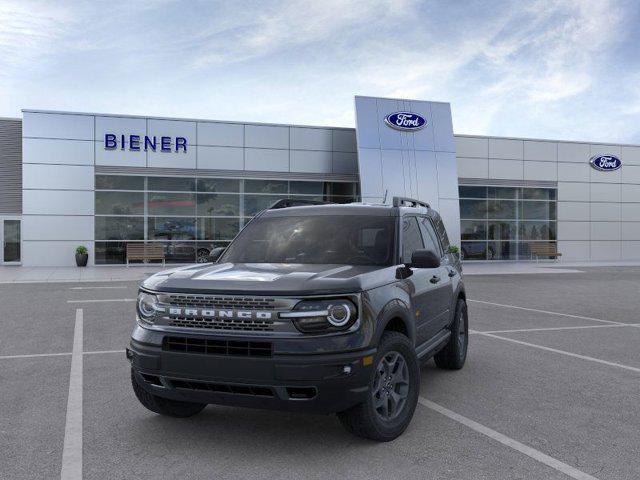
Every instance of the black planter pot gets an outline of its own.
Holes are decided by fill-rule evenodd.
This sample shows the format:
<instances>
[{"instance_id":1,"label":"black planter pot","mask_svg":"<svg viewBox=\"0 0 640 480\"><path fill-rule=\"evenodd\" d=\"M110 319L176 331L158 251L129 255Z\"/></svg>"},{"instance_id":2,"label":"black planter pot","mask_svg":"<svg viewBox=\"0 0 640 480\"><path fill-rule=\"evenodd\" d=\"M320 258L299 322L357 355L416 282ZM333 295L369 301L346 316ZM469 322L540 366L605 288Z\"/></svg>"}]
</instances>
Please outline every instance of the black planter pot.
<instances>
[{"instance_id":1,"label":"black planter pot","mask_svg":"<svg viewBox=\"0 0 640 480\"><path fill-rule=\"evenodd\" d=\"M75 257L77 266L80 267L85 267L87 266L88 258L88 253L76 253Z\"/></svg>"}]
</instances>

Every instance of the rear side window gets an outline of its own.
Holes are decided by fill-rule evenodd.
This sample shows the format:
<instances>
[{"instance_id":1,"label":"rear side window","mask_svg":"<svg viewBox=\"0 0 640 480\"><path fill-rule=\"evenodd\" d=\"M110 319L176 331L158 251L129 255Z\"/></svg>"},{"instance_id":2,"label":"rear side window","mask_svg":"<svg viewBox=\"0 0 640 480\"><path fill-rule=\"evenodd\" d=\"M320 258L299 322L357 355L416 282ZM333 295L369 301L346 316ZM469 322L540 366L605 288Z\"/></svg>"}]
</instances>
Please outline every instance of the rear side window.
<instances>
[{"instance_id":1,"label":"rear side window","mask_svg":"<svg viewBox=\"0 0 640 480\"><path fill-rule=\"evenodd\" d=\"M411 258L414 251L420 249L424 249L423 241L416 217L406 217L403 219L402 246L402 261L406 264L411 263Z\"/></svg>"},{"instance_id":2,"label":"rear side window","mask_svg":"<svg viewBox=\"0 0 640 480\"><path fill-rule=\"evenodd\" d=\"M434 225L441 244L443 248L447 251L450 245L447 233L441 218L439 215L438 215L433 218L433 223Z\"/></svg>"},{"instance_id":3,"label":"rear side window","mask_svg":"<svg viewBox=\"0 0 640 480\"><path fill-rule=\"evenodd\" d=\"M441 257L443 253L438 238L430 220L423 216L420 220L420 225L422 232L426 249L431 250L437 255Z\"/></svg>"}]
</instances>

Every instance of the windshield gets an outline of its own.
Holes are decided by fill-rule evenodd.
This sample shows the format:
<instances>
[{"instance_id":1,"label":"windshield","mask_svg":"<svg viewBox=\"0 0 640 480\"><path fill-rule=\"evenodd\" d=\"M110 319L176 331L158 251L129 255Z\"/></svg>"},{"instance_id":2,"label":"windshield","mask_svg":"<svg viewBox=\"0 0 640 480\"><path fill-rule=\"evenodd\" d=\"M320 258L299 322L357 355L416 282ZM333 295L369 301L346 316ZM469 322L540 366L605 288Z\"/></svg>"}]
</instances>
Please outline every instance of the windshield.
<instances>
[{"instance_id":1,"label":"windshield","mask_svg":"<svg viewBox=\"0 0 640 480\"><path fill-rule=\"evenodd\" d=\"M250 222L247 226L232 243L219 262L252 263L344 264L349 265L376 265L385 266L392 265L394 259L395 217L357 216L341 216L275 217L269 218L259 217Z\"/></svg>"}]
</instances>

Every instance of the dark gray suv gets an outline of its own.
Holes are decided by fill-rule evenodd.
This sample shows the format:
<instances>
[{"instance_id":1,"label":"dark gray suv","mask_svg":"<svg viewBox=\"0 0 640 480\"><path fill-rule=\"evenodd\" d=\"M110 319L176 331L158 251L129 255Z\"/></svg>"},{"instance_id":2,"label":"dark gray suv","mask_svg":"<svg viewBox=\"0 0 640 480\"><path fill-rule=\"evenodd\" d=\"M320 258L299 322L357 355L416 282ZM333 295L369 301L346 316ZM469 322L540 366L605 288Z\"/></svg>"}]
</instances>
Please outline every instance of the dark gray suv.
<instances>
[{"instance_id":1,"label":"dark gray suv","mask_svg":"<svg viewBox=\"0 0 640 480\"><path fill-rule=\"evenodd\" d=\"M198 414L208 403L320 413L336 413L345 427L356 435L380 441L390 441L404 432L414 413L420 389L420 362L433 357L438 367L458 370L465 364L468 338L468 319L460 258L451 252L441 217L424 202L395 197L392 206L359 204L301 205L302 201L282 200L253 218L226 249L214 249L210 263L177 268L155 274L141 284L137 305L137 322L126 354L132 364L131 379L136 396L147 409L163 415L186 417Z\"/></svg>"}]
</instances>

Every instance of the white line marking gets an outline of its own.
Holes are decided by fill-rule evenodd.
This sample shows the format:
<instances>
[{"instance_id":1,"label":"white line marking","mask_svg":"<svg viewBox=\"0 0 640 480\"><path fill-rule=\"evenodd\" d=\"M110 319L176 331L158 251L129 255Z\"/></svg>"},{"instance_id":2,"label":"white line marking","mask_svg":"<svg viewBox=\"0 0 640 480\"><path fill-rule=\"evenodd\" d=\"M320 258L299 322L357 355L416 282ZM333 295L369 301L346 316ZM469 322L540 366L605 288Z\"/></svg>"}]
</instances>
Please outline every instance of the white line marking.
<instances>
[{"instance_id":1,"label":"white line marking","mask_svg":"<svg viewBox=\"0 0 640 480\"><path fill-rule=\"evenodd\" d=\"M84 290L103 289L127 289L131 287L125 286L91 286L89 287L69 287L70 290Z\"/></svg>"},{"instance_id":2,"label":"white line marking","mask_svg":"<svg viewBox=\"0 0 640 480\"><path fill-rule=\"evenodd\" d=\"M625 323L606 320L596 318L577 315L567 314L558 312L548 311L536 309L517 306L477 300L468 299L467 301L508 308L518 309L521 310L547 314L551 315L562 316L572 318L595 321L604 323L622 325L626 325Z\"/></svg>"},{"instance_id":3,"label":"white line marking","mask_svg":"<svg viewBox=\"0 0 640 480\"><path fill-rule=\"evenodd\" d=\"M63 352L61 353L52 353L32 354L10 355L6 355L0 356L0 360L9 359L18 359L31 358L42 357L63 356L67 356L72 354L69 352Z\"/></svg>"},{"instance_id":4,"label":"white line marking","mask_svg":"<svg viewBox=\"0 0 640 480\"><path fill-rule=\"evenodd\" d=\"M86 351L85 350L84 355L95 354L118 354L125 353L124 349L121 350L113 350L93 351Z\"/></svg>"},{"instance_id":5,"label":"white line marking","mask_svg":"<svg viewBox=\"0 0 640 480\"><path fill-rule=\"evenodd\" d=\"M640 326L640 324L606 324L604 325L593 325L577 326L555 327L521 329L503 330L485 331L469 330L469 333L476 334L486 334L507 333L530 332L555 331L569 330L588 329L614 328L619 327L633 327Z\"/></svg>"},{"instance_id":6,"label":"white line marking","mask_svg":"<svg viewBox=\"0 0 640 480\"><path fill-rule=\"evenodd\" d=\"M61 471L61 480L82 480L83 428L83 310L77 308L76 312L73 345L66 416L66 420Z\"/></svg>"},{"instance_id":7,"label":"white line marking","mask_svg":"<svg viewBox=\"0 0 640 480\"><path fill-rule=\"evenodd\" d=\"M135 302L136 300L137 299L126 298L122 298L120 299L98 299L76 300L67 300L67 303L71 304L84 303L92 303L115 302Z\"/></svg>"},{"instance_id":8,"label":"white line marking","mask_svg":"<svg viewBox=\"0 0 640 480\"><path fill-rule=\"evenodd\" d=\"M540 451L517 441L501 433L487 427L470 419L445 408L433 402L422 397L419 397L419 403L426 407L439 413L471 429L527 456L576 480L598 480L598 479Z\"/></svg>"},{"instance_id":9,"label":"white line marking","mask_svg":"<svg viewBox=\"0 0 640 480\"><path fill-rule=\"evenodd\" d=\"M535 344L497 335L487 333L477 332L478 335L494 338L526 346L564 355L589 361L615 367L631 371L640 373L640 368L607 361L596 358L573 353L540 345Z\"/></svg>"}]
</instances>

